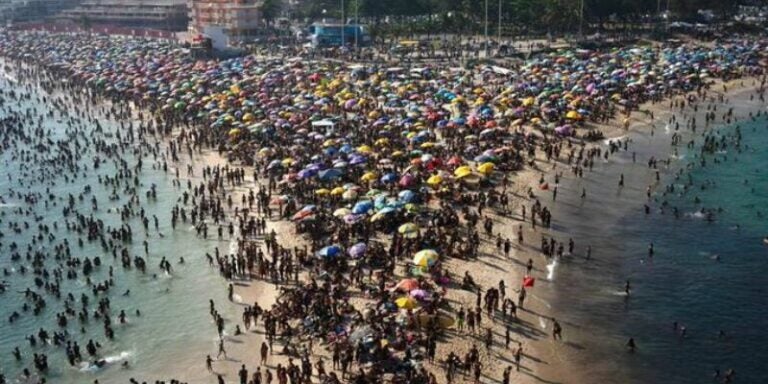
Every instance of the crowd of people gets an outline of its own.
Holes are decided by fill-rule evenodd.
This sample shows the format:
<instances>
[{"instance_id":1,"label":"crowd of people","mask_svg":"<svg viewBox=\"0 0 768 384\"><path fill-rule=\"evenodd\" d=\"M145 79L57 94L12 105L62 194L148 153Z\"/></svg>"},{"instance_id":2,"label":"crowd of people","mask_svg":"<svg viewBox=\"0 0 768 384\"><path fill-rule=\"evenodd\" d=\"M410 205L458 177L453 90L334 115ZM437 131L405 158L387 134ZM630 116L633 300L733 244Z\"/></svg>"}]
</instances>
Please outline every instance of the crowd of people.
<instances>
[{"instance_id":1,"label":"crowd of people","mask_svg":"<svg viewBox=\"0 0 768 384\"><path fill-rule=\"evenodd\" d=\"M586 146L588 140L600 137L590 126L618 119L626 126L640 104L708 88L712 80L763 75L765 41L729 40L715 46L630 46L609 51L571 50L535 56L510 68L481 65L469 68L363 66L325 61L265 61L253 56L222 60L197 60L173 43L142 38L1 32L0 54L49 91L68 92L68 103L50 98L63 116L72 114L65 140L31 183L54 188L46 174L62 173L68 182L87 170L76 161L81 140L118 165L119 172L100 181L133 196L119 211L126 217L141 217L145 231L150 231L150 212L144 211L134 182L143 166L120 160L129 142L138 141L145 154L162 155L163 149L141 138L150 135L168 136L167 161L173 164L211 147L232 161L231 165L204 167L200 185L190 183L171 213L171 223L190 222L203 238L213 226L219 238L238 238L237 253L207 255L225 279L262 279L280 287L276 306L247 306L234 334L259 328L266 337L260 350L262 366L250 375L244 364L238 373L241 384L272 382L272 369L279 383L307 383L315 376L324 383L375 383L390 374L394 383L437 383L427 363L443 366L443 382L452 383L460 372L479 382L485 373L480 348L473 345L463 357L450 351L442 361L436 360L438 344L466 330L489 350L501 344L484 324L489 321L513 324L534 282L530 258L520 280L480 281L469 272L456 276L447 265L450 261L482 259L481 244L488 244L507 259L514 244L525 243L521 225L515 240L499 237L488 211L502 216L519 215L534 228L551 226L551 212L530 188L525 205L517 206L509 201L514 171L535 166L538 159L565 163L578 176L610 151ZM121 260L124 267L146 268L145 258L129 254L119 245L132 239L132 227L109 228L77 210L74 195L63 210L67 229L81 233ZM84 125L99 127L98 120L72 103L112 101L109 116L124 123L123 142L88 139ZM33 117L18 114L4 117L3 151L12 150L17 140L38 140L41 146L53 142L49 133L30 136ZM67 310L58 317L60 326L75 316L100 318L107 339L113 338L109 298L102 298L94 310L84 294L79 312L72 296ZM542 237L540 251L548 259L574 253L575 242ZM53 333L73 365L84 360L76 343L65 334ZM75 269L61 268L50 283L46 272L38 287L60 296L55 279L77 277ZM466 290L476 295L475 305L466 309L446 299L448 290ZM85 274L99 259L71 260L67 241L55 248ZM292 222L294 234L269 231L267 221ZM49 204L43 194L29 192L15 196L32 204ZM210 313L221 337L225 323L211 301ZM41 295L28 289L27 297L37 310L46 306ZM111 281L93 282L94 296L110 291ZM551 337L562 340L562 326L552 317ZM286 363L268 364L272 353L290 356ZM520 343L513 352L517 371L524 352ZM44 373L48 362L44 356L35 358L35 367ZM333 357L330 369L321 357L320 347ZM86 350L96 357L99 345L91 340ZM164 258L158 268L170 274L172 265ZM501 381L509 382L513 366L505 368ZM247 187L249 192L237 195L229 191L234 187ZM512 340L508 325L503 347L508 348ZM222 336L217 357L227 354ZM47 255L30 254L44 265ZM207 356L206 365L213 372L213 357ZM11 94L8 99L17 101L28 96ZM539 188L550 190L542 175ZM48 228L40 227L41 236L50 236ZM131 120L138 114L141 120L135 128ZM36 155L17 153L21 159Z\"/></svg>"}]
</instances>

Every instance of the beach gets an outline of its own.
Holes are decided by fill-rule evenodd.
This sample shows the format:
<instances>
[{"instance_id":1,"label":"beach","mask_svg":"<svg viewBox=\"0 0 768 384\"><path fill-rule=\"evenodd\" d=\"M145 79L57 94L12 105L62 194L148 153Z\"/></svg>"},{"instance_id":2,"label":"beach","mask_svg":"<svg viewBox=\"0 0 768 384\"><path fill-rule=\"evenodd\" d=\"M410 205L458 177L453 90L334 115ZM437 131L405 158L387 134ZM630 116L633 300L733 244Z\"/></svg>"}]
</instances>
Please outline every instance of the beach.
<instances>
[{"instance_id":1,"label":"beach","mask_svg":"<svg viewBox=\"0 0 768 384\"><path fill-rule=\"evenodd\" d=\"M487 149L492 147L494 135L509 142L508 149L470 152L444 171L452 150L479 139L457 136L437 124L408 132L405 149L418 150L417 162L400 160L387 147L399 141L396 136L373 137L353 127L351 137L362 137L357 148L334 134L294 142L297 148L282 148L261 137L255 143L237 144L246 126L227 126L232 119L215 120L213 126L230 150L213 150L214 137L192 137L189 119L179 117L186 104L173 98L162 108L134 95L134 103L156 111L152 119L147 114L140 124L148 127L160 114L167 133L163 151L172 158L180 185L187 180L214 195L212 222L196 226L198 237L215 236L216 224L230 223L230 234L219 235L225 255L217 261L219 272L233 288L227 299L222 284L216 309L226 305L225 359L215 358L211 373L205 372L205 355L216 355L216 337L208 351L194 351L200 362L156 374L188 382L211 382L214 374L234 383L242 368L280 371L305 370L305 359L326 380L331 362L354 352L356 362L346 377L374 381L375 377L404 382L500 382L505 377L513 382L638 382L625 367L641 355L626 352L627 331L610 324L621 319L618 313L636 300L623 291L625 275L609 273L622 261L613 254L629 252L623 244L590 239L630 216L649 217L643 213L644 192L654 195L653 210L660 209L660 187L684 166L685 153L670 152L670 99L640 102L628 118L621 114L595 122L576 123L590 110L571 107L560 112L575 113L568 124L549 127L558 140L531 129L524 133L517 119L535 121L527 114L498 121L512 126L501 134L495 118L483 117L486 125L473 124ZM676 113L683 122L697 116L699 132L727 124L725 117L703 125L704 104L715 104L721 108L736 106L731 124L763 109L764 103L750 99L761 86L757 77L743 77L727 83L728 90L719 92L720 82L709 84L707 94L726 97L727 103L703 101L696 115L684 108ZM351 106L335 124L353 126L366 111L341 99L341 105ZM274 119L277 128L289 130L307 123L284 115ZM589 144L571 134L577 131L585 133L598 129L604 136ZM280 333L260 321L250 321L252 315L280 318ZM459 325L462 311L478 313L482 320ZM336 170L329 180L345 179L351 188L316 181ZM267 364L260 364L259 347L270 343ZM515 157L537 144L543 148L524 160ZM336 162L359 162L369 167L347 170ZM264 219L264 228L252 229L247 218ZM644 164L656 158L662 165L658 173ZM695 89L674 93L673 100L696 94ZM371 109L368 123L380 128L379 119ZM322 303L325 296L334 300L309 310L308 303ZM106 93L119 92L123 82L115 82ZM311 155L325 152L328 160L310 160ZM263 90L262 105L275 103ZM339 108L321 104L326 115ZM376 189L368 201L358 196ZM528 103L528 97L519 97L520 108ZM594 313L605 314L605 321L595 320ZM499 202L498 195L509 196L509 202ZM517 316L509 314L509 298ZM245 310L244 323L235 316ZM515 364L515 354L520 356L519 372ZM244 112L238 118L253 123ZM239 156L251 150L256 156ZM336 153L346 154L331 162ZM594 159L595 165L580 165ZM303 169L292 164L310 164ZM254 130L267 132L263 125Z\"/></svg>"}]
</instances>

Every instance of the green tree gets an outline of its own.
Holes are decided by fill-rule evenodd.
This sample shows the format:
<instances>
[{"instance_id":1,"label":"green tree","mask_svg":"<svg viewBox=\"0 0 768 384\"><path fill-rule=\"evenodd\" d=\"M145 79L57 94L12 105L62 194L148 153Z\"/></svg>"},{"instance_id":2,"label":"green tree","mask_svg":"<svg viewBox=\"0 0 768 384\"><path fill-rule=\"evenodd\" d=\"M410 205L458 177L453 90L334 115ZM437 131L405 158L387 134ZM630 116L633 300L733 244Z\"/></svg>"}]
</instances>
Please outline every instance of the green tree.
<instances>
[{"instance_id":1,"label":"green tree","mask_svg":"<svg viewBox=\"0 0 768 384\"><path fill-rule=\"evenodd\" d=\"M272 25L272 22L276 19L279 14L281 10L281 4L280 0L263 0L260 10L263 18L268 26Z\"/></svg>"}]
</instances>

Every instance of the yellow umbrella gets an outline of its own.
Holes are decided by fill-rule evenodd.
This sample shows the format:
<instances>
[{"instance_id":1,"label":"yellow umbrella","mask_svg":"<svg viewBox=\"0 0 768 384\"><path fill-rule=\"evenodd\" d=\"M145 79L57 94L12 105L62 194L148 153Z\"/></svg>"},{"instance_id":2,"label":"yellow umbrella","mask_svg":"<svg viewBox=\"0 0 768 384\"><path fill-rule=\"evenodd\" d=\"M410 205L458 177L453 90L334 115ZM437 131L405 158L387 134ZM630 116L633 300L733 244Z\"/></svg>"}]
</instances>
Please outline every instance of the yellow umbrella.
<instances>
[{"instance_id":1,"label":"yellow umbrella","mask_svg":"<svg viewBox=\"0 0 768 384\"><path fill-rule=\"evenodd\" d=\"M367 172L361 177L361 181L365 182L369 182L375 180L376 180L377 177L376 173L372 172Z\"/></svg>"},{"instance_id":2,"label":"yellow umbrella","mask_svg":"<svg viewBox=\"0 0 768 384\"><path fill-rule=\"evenodd\" d=\"M427 179L427 184L433 187L435 187L442 183L443 179L440 175L433 175Z\"/></svg>"},{"instance_id":3,"label":"yellow umbrella","mask_svg":"<svg viewBox=\"0 0 768 384\"><path fill-rule=\"evenodd\" d=\"M379 146L387 146L389 143L389 139L385 138L381 138L377 140L376 140L374 144L374 145Z\"/></svg>"},{"instance_id":4,"label":"yellow umbrella","mask_svg":"<svg viewBox=\"0 0 768 384\"><path fill-rule=\"evenodd\" d=\"M433 142L426 142L422 144L421 143L420 148L425 149L431 148L435 146L435 143Z\"/></svg>"},{"instance_id":5,"label":"yellow umbrella","mask_svg":"<svg viewBox=\"0 0 768 384\"><path fill-rule=\"evenodd\" d=\"M398 232L408 238L412 238L417 236L418 234L419 228L416 224L412 223L404 223L406 224L402 224L398 229Z\"/></svg>"},{"instance_id":6,"label":"yellow umbrella","mask_svg":"<svg viewBox=\"0 0 768 384\"><path fill-rule=\"evenodd\" d=\"M398 308L405 309L414 309L418 307L418 303L414 298L406 296L394 300L396 301L395 302L398 307Z\"/></svg>"},{"instance_id":7,"label":"yellow umbrella","mask_svg":"<svg viewBox=\"0 0 768 384\"><path fill-rule=\"evenodd\" d=\"M399 150L395 151L390 155L393 157L400 157L404 155L404 152Z\"/></svg>"},{"instance_id":8,"label":"yellow umbrella","mask_svg":"<svg viewBox=\"0 0 768 384\"><path fill-rule=\"evenodd\" d=\"M472 174L472 169L468 166L465 165L458 168L454 171L454 175L458 178L461 178L466 176Z\"/></svg>"},{"instance_id":9,"label":"yellow umbrella","mask_svg":"<svg viewBox=\"0 0 768 384\"><path fill-rule=\"evenodd\" d=\"M333 212L333 216L336 217L343 217L352 213L352 211L348 208L339 208Z\"/></svg>"},{"instance_id":10,"label":"yellow umbrella","mask_svg":"<svg viewBox=\"0 0 768 384\"><path fill-rule=\"evenodd\" d=\"M342 195L345 191L346 190L342 187L337 187L332 190L331 190L330 194L334 196Z\"/></svg>"},{"instance_id":11,"label":"yellow umbrella","mask_svg":"<svg viewBox=\"0 0 768 384\"><path fill-rule=\"evenodd\" d=\"M482 173L482 174L486 175L490 174L493 170L494 168L494 164L489 162L486 162L478 166L478 172Z\"/></svg>"},{"instance_id":12,"label":"yellow umbrella","mask_svg":"<svg viewBox=\"0 0 768 384\"><path fill-rule=\"evenodd\" d=\"M383 219L387 216L388 212L379 212L377 213L371 217L370 222L375 222L379 221Z\"/></svg>"},{"instance_id":13,"label":"yellow umbrella","mask_svg":"<svg viewBox=\"0 0 768 384\"><path fill-rule=\"evenodd\" d=\"M529 97L523 100L523 106L524 106L528 107L533 105L535 101L534 97Z\"/></svg>"},{"instance_id":14,"label":"yellow umbrella","mask_svg":"<svg viewBox=\"0 0 768 384\"><path fill-rule=\"evenodd\" d=\"M266 147L259 149L259 155L262 156L270 156L273 152L271 148Z\"/></svg>"},{"instance_id":15,"label":"yellow umbrella","mask_svg":"<svg viewBox=\"0 0 768 384\"><path fill-rule=\"evenodd\" d=\"M333 139L329 139L323 142L323 147L329 147L334 145L335 144L335 140Z\"/></svg>"},{"instance_id":16,"label":"yellow umbrella","mask_svg":"<svg viewBox=\"0 0 768 384\"><path fill-rule=\"evenodd\" d=\"M281 164L284 166L290 166L294 164L295 162L296 161L292 158L286 158L282 160Z\"/></svg>"},{"instance_id":17,"label":"yellow umbrella","mask_svg":"<svg viewBox=\"0 0 768 384\"><path fill-rule=\"evenodd\" d=\"M361 145L356 149L357 151L358 152L367 154L372 152L372 148L370 146L366 145Z\"/></svg>"},{"instance_id":18,"label":"yellow umbrella","mask_svg":"<svg viewBox=\"0 0 768 384\"><path fill-rule=\"evenodd\" d=\"M577 120L581 119L581 115L576 111L570 110L572 111L567 112L566 114L566 118L569 119Z\"/></svg>"},{"instance_id":19,"label":"yellow umbrella","mask_svg":"<svg viewBox=\"0 0 768 384\"><path fill-rule=\"evenodd\" d=\"M330 192L331 191L325 188L320 188L322 189L317 189L314 193L321 196L328 195Z\"/></svg>"},{"instance_id":20,"label":"yellow umbrella","mask_svg":"<svg viewBox=\"0 0 768 384\"><path fill-rule=\"evenodd\" d=\"M413 262L414 265L426 267L432 265L438 259L439 255L435 250L429 249L425 249L418 252L414 255Z\"/></svg>"},{"instance_id":21,"label":"yellow umbrella","mask_svg":"<svg viewBox=\"0 0 768 384\"><path fill-rule=\"evenodd\" d=\"M240 129L236 128L229 130L229 136L235 136L240 134Z\"/></svg>"}]
</instances>

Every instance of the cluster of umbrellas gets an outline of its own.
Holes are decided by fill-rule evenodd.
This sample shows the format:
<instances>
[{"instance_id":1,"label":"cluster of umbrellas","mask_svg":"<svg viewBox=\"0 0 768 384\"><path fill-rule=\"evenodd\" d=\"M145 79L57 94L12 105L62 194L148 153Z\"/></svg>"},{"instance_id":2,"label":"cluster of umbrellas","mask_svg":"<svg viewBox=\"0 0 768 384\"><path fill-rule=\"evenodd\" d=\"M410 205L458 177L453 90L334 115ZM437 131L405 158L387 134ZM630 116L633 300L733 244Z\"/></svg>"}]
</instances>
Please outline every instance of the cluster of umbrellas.
<instances>
[{"instance_id":1,"label":"cluster of umbrellas","mask_svg":"<svg viewBox=\"0 0 768 384\"><path fill-rule=\"evenodd\" d=\"M534 56L513 69L484 66L470 68L420 68L409 72L401 68L364 67L321 61L294 60L264 61L252 55L224 60L198 60L173 43L139 38L0 32L0 56L27 58L68 73L71 78L108 94L133 99L167 118L186 119L231 150L247 143L247 154L283 184L304 186L314 191L313 202L291 213L294 221L310 220L322 211L347 224L375 223L399 216L397 232L405 238L418 238L421 228L409 219L422 209L429 194L449 190L452 185L476 186L493 180L494 174L520 149L514 144L533 129L560 136L571 136L589 120L613 116L617 110L677 92L694 90L711 79L761 73L765 65L766 41L728 40L709 48L686 44L678 47L631 46L605 51L573 49ZM395 289L404 294L393 301L399 309L414 309L430 296L415 280L403 280ZM333 243L317 251L317 258L364 258L369 246L363 242L346 247ZM434 249L423 249L413 255L413 265L427 269L436 263L440 255ZM297 197L285 194L272 199L274 204L285 204Z\"/></svg>"}]
</instances>

